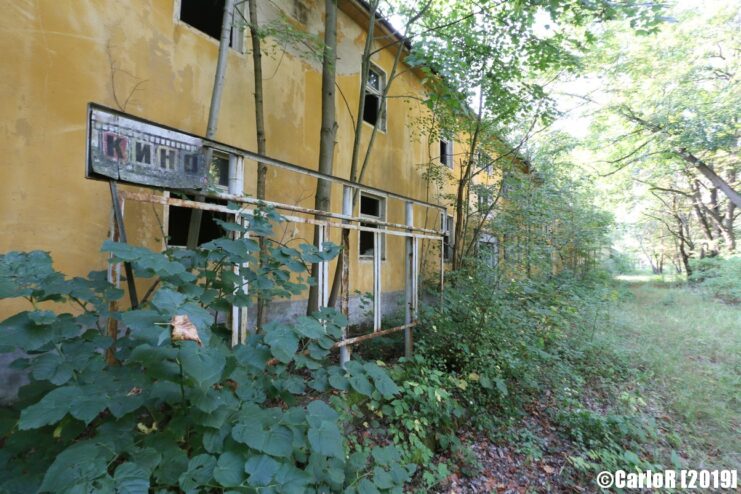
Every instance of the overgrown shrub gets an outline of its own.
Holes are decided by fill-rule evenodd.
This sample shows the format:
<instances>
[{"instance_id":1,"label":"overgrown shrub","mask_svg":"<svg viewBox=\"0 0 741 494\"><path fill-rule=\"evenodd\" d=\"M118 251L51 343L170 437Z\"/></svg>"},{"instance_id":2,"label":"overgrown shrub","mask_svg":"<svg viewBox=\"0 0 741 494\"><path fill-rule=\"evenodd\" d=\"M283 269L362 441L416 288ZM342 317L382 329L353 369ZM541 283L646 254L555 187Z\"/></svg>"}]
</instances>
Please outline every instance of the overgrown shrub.
<instances>
[{"instance_id":1,"label":"overgrown shrub","mask_svg":"<svg viewBox=\"0 0 741 494\"><path fill-rule=\"evenodd\" d=\"M359 419L366 421L369 433L395 444L402 452L403 462L421 465L421 484L430 487L449 474L445 465L435 465L433 460L438 453L449 453L460 447L460 441L456 434L465 411L463 407L454 397L454 391L467 383L449 374L429 366L420 355L409 359L403 359L389 371L392 378L398 385L400 392L390 400L378 395L362 399L354 405L353 409Z\"/></svg>"},{"instance_id":2,"label":"overgrown shrub","mask_svg":"<svg viewBox=\"0 0 741 494\"><path fill-rule=\"evenodd\" d=\"M712 257L694 260L692 262L693 272L689 280L696 283L701 287L708 290L710 293L728 303L741 303L741 257Z\"/></svg>"},{"instance_id":3,"label":"overgrown shrub","mask_svg":"<svg viewBox=\"0 0 741 494\"><path fill-rule=\"evenodd\" d=\"M494 287L485 266L476 265L475 268L453 274L442 305L424 309L421 319L424 329L419 332L419 350L431 364L469 382L465 389L458 390L461 401L472 407L472 414L477 420L495 415L516 413L523 401L541 388L545 380L550 379L554 365L559 364L558 353L566 350L561 344L566 329L581 315L579 295L573 287L574 283L569 277L534 280L511 280ZM485 413L477 413L477 406Z\"/></svg>"},{"instance_id":4,"label":"overgrown shrub","mask_svg":"<svg viewBox=\"0 0 741 494\"><path fill-rule=\"evenodd\" d=\"M25 353L13 365L27 369L32 382L21 389L18 402L0 415L0 492L286 492L400 492L415 467L401 462L401 453L396 447L348 440L348 396L393 400L399 390L383 369L374 363L355 361L345 370L329 362L330 351L346 321L336 311L326 309L290 324L269 324L261 334L251 335L245 345L229 348L229 332L214 316L220 310L247 305L256 294L288 297L303 290L308 264L334 257L338 248L327 243L321 251L305 245L298 250L282 246L269 249L269 259L261 265L253 256L260 246L246 238L220 238L191 251L177 250L163 254L124 244L107 242L102 250L112 253L114 261L130 261L138 278L157 279L157 290L136 309L119 311L114 304L124 293L107 282L105 273L92 273L86 278L68 279L53 269L51 256L42 252L10 253L0 257L0 298L24 297L32 307L0 323L4 351L20 349ZM225 230L237 233L270 234L270 222L280 220L273 212L244 217L249 227L223 222ZM174 316L187 316L194 327L179 331L170 324ZM118 322L122 330L114 341L109 334L108 325ZM233 266L250 263L235 273ZM241 289L249 281L249 296Z\"/></svg>"}]
</instances>

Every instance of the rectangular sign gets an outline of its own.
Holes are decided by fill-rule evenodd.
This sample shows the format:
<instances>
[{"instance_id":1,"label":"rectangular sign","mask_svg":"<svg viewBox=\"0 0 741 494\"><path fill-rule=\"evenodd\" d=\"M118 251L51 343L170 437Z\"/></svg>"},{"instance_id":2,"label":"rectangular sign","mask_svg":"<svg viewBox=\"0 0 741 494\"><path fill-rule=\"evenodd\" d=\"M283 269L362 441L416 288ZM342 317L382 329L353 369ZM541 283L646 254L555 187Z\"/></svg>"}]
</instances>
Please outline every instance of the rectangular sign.
<instances>
[{"instance_id":1,"label":"rectangular sign","mask_svg":"<svg viewBox=\"0 0 741 494\"><path fill-rule=\"evenodd\" d=\"M206 161L206 149L201 138L161 126L94 105L90 105L88 125L88 153L87 176L91 178L101 178L106 177L125 182L166 188L187 189L203 189L208 187L208 167Z\"/></svg>"}]
</instances>

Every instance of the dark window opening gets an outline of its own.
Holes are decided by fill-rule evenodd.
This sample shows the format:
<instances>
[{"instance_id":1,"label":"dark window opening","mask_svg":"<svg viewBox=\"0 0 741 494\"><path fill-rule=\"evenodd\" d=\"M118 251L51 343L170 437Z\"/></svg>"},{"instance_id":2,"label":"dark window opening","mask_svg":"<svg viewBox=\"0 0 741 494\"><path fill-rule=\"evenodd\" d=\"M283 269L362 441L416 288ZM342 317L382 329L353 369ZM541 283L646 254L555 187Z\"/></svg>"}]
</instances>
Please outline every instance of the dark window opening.
<instances>
[{"instance_id":1,"label":"dark window opening","mask_svg":"<svg viewBox=\"0 0 741 494\"><path fill-rule=\"evenodd\" d=\"M453 168L452 149L452 142L447 140L440 140L440 162L452 169Z\"/></svg>"},{"instance_id":2,"label":"dark window opening","mask_svg":"<svg viewBox=\"0 0 741 494\"><path fill-rule=\"evenodd\" d=\"M169 246L187 246L188 237L192 212L196 210L191 208L174 206L170 206L169 210L168 231L169 236L168 243ZM226 233L223 228L214 221L216 219L223 221L234 221L233 216L225 213L210 211L202 211L201 221L198 241L198 245L223 237ZM222 201L214 199L206 199L205 202L226 205L226 201ZM187 197L188 200L194 200L194 197Z\"/></svg>"},{"instance_id":3,"label":"dark window opening","mask_svg":"<svg viewBox=\"0 0 741 494\"><path fill-rule=\"evenodd\" d=\"M371 125L375 125L378 119L379 115L379 98L376 94L366 93L365 95L365 99L363 116L363 120Z\"/></svg>"},{"instance_id":4,"label":"dark window opening","mask_svg":"<svg viewBox=\"0 0 741 494\"><path fill-rule=\"evenodd\" d=\"M380 220L384 220L385 216L383 199L361 194L360 203L360 216ZM367 231L359 231L359 253L361 257L373 257L375 249L374 239L375 233ZM381 254L383 259L385 256L385 239L383 234L381 234ZM371 228L380 228L376 223L369 223L361 222L360 226Z\"/></svg>"},{"instance_id":5,"label":"dark window opening","mask_svg":"<svg viewBox=\"0 0 741 494\"><path fill-rule=\"evenodd\" d=\"M453 256L454 239L453 234L454 230L453 217L448 214L446 224L443 229L444 233L443 257L445 262L449 262L452 260Z\"/></svg>"},{"instance_id":6,"label":"dark window opening","mask_svg":"<svg viewBox=\"0 0 741 494\"><path fill-rule=\"evenodd\" d=\"M361 215L372 216L380 218L381 217L380 204L380 200L372 197L366 196L361 196L360 209Z\"/></svg>"},{"instance_id":7,"label":"dark window opening","mask_svg":"<svg viewBox=\"0 0 741 494\"><path fill-rule=\"evenodd\" d=\"M367 257L372 257L374 254L374 236L373 232L361 231L360 233L359 248L360 256ZM361 223L361 226L368 227L374 227L375 225L368 223Z\"/></svg>"},{"instance_id":8,"label":"dark window opening","mask_svg":"<svg viewBox=\"0 0 741 494\"><path fill-rule=\"evenodd\" d=\"M385 112L382 104L385 81L385 77L382 71L373 68L369 68L368 77L364 91L364 103L363 120L368 123L375 126L382 131L385 130L386 124Z\"/></svg>"},{"instance_id":9,"label":"dark window opening","mask_svg":"<svg viewBox=\"0 0 741 494\"><path fill-rule=\"evenodd\" d=\"M181 0L180 19L184 22L213 38L219 40L221 37L222 24L225 5L225 0ZM241 34L241 29L232 26L229 46L233 48L241 50L238 38ZM239 15L235 11L235 16Z\"/></svg>"}]
</instances>

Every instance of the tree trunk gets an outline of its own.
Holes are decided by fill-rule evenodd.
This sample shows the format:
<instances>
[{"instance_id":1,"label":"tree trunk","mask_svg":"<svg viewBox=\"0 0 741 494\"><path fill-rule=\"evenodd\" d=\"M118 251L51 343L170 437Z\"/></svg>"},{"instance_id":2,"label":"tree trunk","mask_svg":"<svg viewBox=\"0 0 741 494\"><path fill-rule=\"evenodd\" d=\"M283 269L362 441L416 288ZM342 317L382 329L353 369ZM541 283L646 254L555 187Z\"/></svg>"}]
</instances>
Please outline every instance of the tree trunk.
<instances>
[{"instance_id":1,"label":"tree trunk","mask_svg":"<svg viewBox=\"0 0 741 494\"><path fill-rule=\"evenodd\" d=\"M336 30L337 18L337 7L336 0L325 0L325 22L324 45L322 72L322 99L320 144L318 169L322 174L333 175L333 158L337 125L335 111L335 86L337 34ZM314 208L318 210L330 211L331 183L320 179L317 183ZM309 315L319 309L318 291L316 285L310 287L307 311ZM312 277L317 280L319 264L312 264L311 272ZM315 226L314 233L314 245L320 248L319 241L319 230Z\"/></svg>"},{"instance_id":2,"label":"tree trunk","mask_svg":"<svg viewBox=\"0 0 741 494\"><path fill-rule=\"evenodd\" d=\"M231 36L231 31L233 23L233 16L235 0L226 0L224 8L217 63L215 74L206 135L207 139L214 139L218 125L218 120L227 66L228 52ZM187 240L187 249L195 249L198 245L202 215L202 210L192 208ZM206 166L210 166L210 154L209 152ZM204 196L200 195L195 199L203 200Z\"/></svg>"},{"instance_id":3,"label":"tree trunk","mask_svg":"<svg viewBox=\"0 0 741 494\"><path fill-rule=\"evenodd\" d=\"M712 233L711 226L708 220L707 215L703 213L703 208L700 206L704 206L700 191L700 184L699 180L695 179L690 181L690 187L692 191L693 199L693 210L701 225L708 249L708 255L711 256L717 253L717 247L715 247L715 241Z\"/></svg>"},{"instance_id":4,"label":"tree trunk","mask_svg":"<svg viewBox=\"0 0 741 494\"><path fill-rule=\"evenodd\" d=\"M453 250L453 269L459 269L463 259L463 253L465 252L464 237L465 232L464 227L464 208L468 203L468 198L466 192L470 184L472 167L475 159L477 149L483 114L484 102L483 91L479 92L479 107L475 126L467 159L465 165L463 166L456 194L456 203L455 207L456 215L456 219Z\"/></svg>"},{"instance_id":5,"label":"tree trunk","mask_svg":"<svg viewBox=\"0 0 741 494\"><path fill-rule=\"evenodd\" d=\"M252 46L252 53L254 80L255 121L256 127L257 152L262 155L266 155L266 136L264 120L264 99L261 48L256 0L248 0L249 18L249 27ZM257 199L265 199L267 167L264 163L258 162L256 190ZM265 320L267 303L262 295L258 294L257 298L256 319L256 325L258 330L262 328ZM267 241L262 235L259 239L260 253L260 266L263 267L267 256Z\"/></svg>"},{"instance_id":6,"label":"tree trunk","mask_svg":"<svg viewBox=\"0 0 741 494\"><path fill-rule=\"evenodd\" d=\"M708 165L703 161L692 154L685 148L679 148L676 153L686 161L691 164L731 201L737 207L741 207L741 195L727 182L721 177Z\"/></svg>"},{"instance_id":7,"label":"tree trunk","mask_svg":"<svg viewBox=\"0 0 741 494\"><path fill-rule=\"evenodd\" d=\"M734 227L736 204L729 202L726 208L726 212L725 212L723 233L725 245L725 249L727 253L734 254L736 250L736 240ZM729 172L729 182L734 184L736 177L736 173L734 169Z\"/></svg>"}]
</instances>

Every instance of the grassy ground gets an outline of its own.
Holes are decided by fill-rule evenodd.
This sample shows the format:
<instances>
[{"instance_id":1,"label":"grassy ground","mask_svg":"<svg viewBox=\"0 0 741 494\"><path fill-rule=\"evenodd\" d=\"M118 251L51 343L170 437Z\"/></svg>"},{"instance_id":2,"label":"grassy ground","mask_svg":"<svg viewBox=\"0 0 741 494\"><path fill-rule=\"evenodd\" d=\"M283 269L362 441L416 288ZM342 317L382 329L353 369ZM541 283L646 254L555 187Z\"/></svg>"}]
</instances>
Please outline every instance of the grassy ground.
<instances>
[{"instance_id":1,"label":"grassy ground","mask_svg":"<svg viewBox=\"0 0 741 494\"><path fill-rule=\"evenodd\" d=\"M611 323L594 336L635 368L635 384L638 392L651 407L667 415L662 427L679 438L678 447L690 468L738 467L741 463L741 306L727 305L702 292L694 290L673 280L647 276L635 276L622 278L633 295L610 309Z\"/></svg>"}]
</instances>

